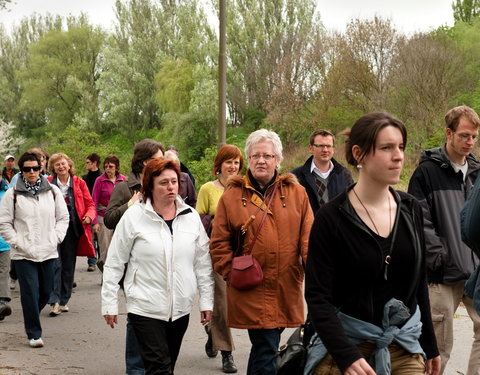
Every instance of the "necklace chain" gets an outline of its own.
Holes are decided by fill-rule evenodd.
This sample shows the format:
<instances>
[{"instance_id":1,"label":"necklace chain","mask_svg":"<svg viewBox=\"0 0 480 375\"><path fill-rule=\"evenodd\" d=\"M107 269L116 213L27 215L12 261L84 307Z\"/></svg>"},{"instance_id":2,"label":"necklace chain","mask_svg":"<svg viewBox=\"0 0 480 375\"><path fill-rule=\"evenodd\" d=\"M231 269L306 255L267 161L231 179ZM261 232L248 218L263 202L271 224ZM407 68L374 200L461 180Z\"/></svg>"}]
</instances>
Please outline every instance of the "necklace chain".
<instances>
[{"instance_id":1,"label":"necklace chain","mask_svg":"<svg viewBox=\"0 0 480 375\"><path fill-rule=\"evenodd\" d=\"M374 222L366 207L360 199L354 188L352 190L357 199L361 205L364 209L374 228L376 233L380 236L380 235L379 231ZM391 216L391 210L390 193L388 193L388 197L389 217L389 234L390 232L392 227Z\"/></svg>"},{"instance_id":2,"label":"necklace chain","mask_svg":"<svg viewBox=\"0 0 480 375\"><path fill-rule=\"evenodd\" d=\"M225 189L225 186L221 180L221 179L220 175L217 179L217 180L224 189Z\"/></svg>"}]
</instances>

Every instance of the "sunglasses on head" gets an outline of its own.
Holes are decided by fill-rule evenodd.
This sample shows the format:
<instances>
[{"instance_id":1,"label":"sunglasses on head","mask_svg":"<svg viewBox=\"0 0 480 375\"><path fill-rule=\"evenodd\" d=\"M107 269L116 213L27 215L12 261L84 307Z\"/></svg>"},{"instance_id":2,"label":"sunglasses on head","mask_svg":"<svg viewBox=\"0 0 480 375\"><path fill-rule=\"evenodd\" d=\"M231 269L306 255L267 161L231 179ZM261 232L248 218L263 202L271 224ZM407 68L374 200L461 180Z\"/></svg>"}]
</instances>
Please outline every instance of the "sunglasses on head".
<instances>
[{"instance_id":1,"label":"sunglasses on head","mask_svg":"<svg viewBox=\"0 0 480 375\"><path fill-rule=\"evenodd\" d=\"M29 172L33 170L34 171L38 171L42 168L39 166L33 166L31 167L22 167L22 172L26 172L25 173Z\"/></svg>"}]
</instances>

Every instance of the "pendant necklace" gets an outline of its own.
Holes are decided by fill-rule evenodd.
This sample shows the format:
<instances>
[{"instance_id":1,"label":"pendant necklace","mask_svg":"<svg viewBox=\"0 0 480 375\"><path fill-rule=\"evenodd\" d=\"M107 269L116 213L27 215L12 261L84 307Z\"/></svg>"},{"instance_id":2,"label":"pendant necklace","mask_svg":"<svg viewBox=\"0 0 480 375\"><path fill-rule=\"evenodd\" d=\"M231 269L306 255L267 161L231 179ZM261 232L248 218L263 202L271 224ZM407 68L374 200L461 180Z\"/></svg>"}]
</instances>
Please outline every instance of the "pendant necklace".
<instances>
[{"instance_id":1,"label":"pendant necklace","mask_svg":"<svg viewBox=\"0 0 480 375\"><path fill-rule=\"evenodd\" d=\"M380 236L379 231L374 222L366 207L360 199L354 188L352 190L357 199L361 205L364 209L374 228L377 235ZM390 233L392 225L391 220L391 211L390 192L388 195L389 216L389 233Z\"/></svg>"}]
</instances>

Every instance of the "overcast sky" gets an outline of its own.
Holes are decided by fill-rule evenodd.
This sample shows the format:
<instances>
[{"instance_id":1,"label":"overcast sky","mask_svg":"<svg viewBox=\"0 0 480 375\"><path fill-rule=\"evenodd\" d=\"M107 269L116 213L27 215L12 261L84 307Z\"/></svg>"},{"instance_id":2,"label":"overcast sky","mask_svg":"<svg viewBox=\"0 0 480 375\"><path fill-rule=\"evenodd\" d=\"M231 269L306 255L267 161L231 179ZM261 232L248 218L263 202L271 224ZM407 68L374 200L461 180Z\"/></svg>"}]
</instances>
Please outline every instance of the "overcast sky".
<instances>
[{"instance_id":1,"label":"overcast sky","mask_svg":"<svg viewBox=\"0 0 480 375\"><path fill-rule=\"evenodd\" d=\"M406 33L412 33L416 31L427 31L442 25L453 26L453 12L451 6L452 0L317 0L319 10L323 24L329 29L336 29L342 31L349 20L356 17L365 18L372 18L375 14L387 18L391 18L398 31ZM110 27L114 18L114 13L113 9L115 0L12 0L12 4L8 6L9 11L0 11L0 20L8 29L13 22L18 22L22 18L36 12L42 14L48 13L64 15L77 15L83 11L88 14L91 22L95 24L100 24L106 27Z\"/></svg>"}]
</instances>

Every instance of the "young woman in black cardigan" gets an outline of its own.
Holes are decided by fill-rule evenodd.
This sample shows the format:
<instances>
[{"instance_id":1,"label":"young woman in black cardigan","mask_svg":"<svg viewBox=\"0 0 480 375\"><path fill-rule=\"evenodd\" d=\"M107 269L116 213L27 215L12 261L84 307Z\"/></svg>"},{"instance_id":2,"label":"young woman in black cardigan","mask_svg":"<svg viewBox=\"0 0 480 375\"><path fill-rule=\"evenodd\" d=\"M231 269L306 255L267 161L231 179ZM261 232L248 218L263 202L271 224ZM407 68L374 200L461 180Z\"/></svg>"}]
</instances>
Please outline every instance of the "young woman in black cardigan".
<instances>
[{"instance_id":1,"label":"young woman in black cardigan","mask_svg":"<svg viewBox=\"0 0 480 375\"><path fill-rule=\"evenodd\" d=\"M328 354L320 360L313 373L318 374L375 375L378 370L371 358L381 344L382 339L362 339L359 328L352 333L345 325L345 316L367 330L369 334L386 328L384 317L385 306L392 301L405 309L407 316L400 321L389 323L389 330L406 327L409 320L417 319L418 336L411 340L411 345L402 345L401 337L395 337L388 345L389 355L387 361L391 366L391 374L420 375L426 374L437 375L440 369L440 359L432 325L425 272L423 218L420 206L414 198L407 194L393 190L390 186L398 183L404 160L404 148L406 144L406 129L402 122L386 113L369 113L357 120L351 130L346 150L347 161L358 168L359 176L357 184L325 205L318 211L311 231L306 269L306 284L305 293L311 320Z\"/></svg>"}]
</instances>

